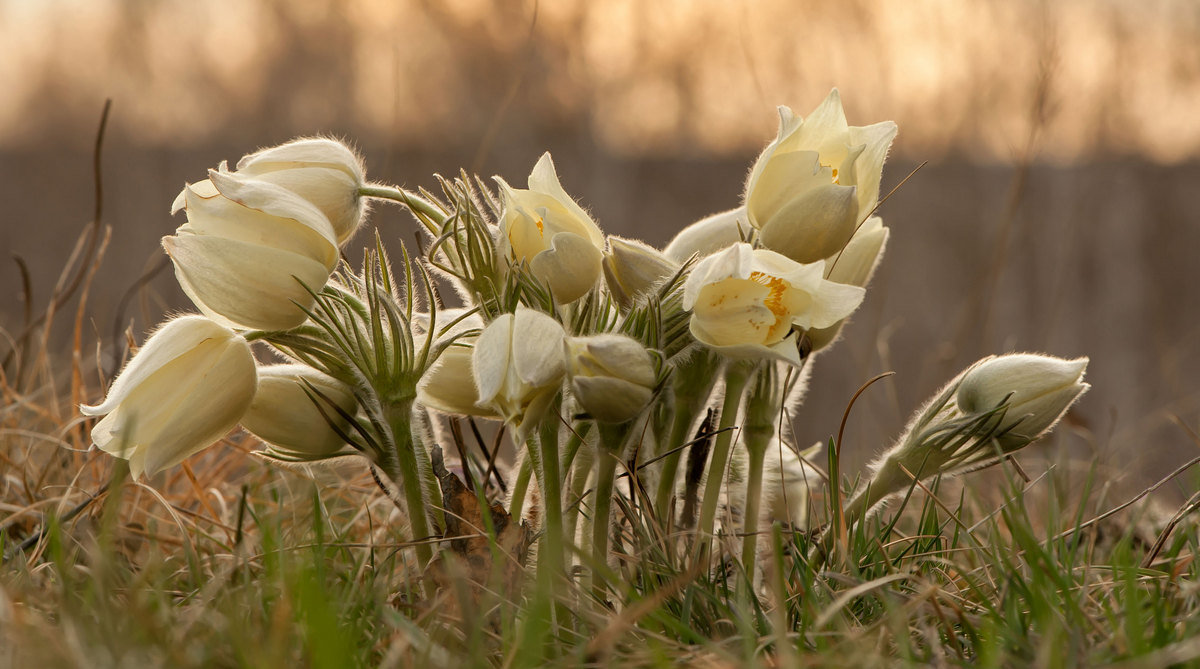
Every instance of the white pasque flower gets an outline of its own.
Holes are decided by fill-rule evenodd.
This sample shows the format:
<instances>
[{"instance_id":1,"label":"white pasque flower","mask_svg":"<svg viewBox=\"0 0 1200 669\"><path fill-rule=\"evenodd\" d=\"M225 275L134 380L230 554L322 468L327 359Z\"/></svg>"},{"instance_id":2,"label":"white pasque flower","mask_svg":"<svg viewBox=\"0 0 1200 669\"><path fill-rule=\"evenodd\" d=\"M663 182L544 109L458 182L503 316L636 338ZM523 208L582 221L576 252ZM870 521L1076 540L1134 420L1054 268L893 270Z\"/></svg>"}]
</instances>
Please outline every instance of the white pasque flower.
<instances>
[{"instance_id":1,"label":"white pasque flower","mask_svg":"<svg viewBox=\"0 0 1200 669\"><path fill-rule=\"evenodd\" d=\"M217 170L209 170L210 179L187 186L176 201L172 213L185 208L188 220L173 236L163 237L162 244L174 263L177 278L184 291L206 316L231 327L266 330L287 330L302 324L307 318L303 308L311 308L314 300L305 287L318 292L326 283L339 258L335 235L327 217L313 204L281 185Z\"/></svg>"},{"instance_id":2,"label":"white pasque flower","mask_svg":"<svg viewBox=\"0 0 1200 669\"><path fill-rule=\"evenodd\" d=\"M1069 360L1047 355L1022 353L991 357L979 362L965 373L957 390L956 403L960 411L967 415L992 410L1007 398L1007 408L998 430L1005 434L1000 439L1031 441L1051 429L1078 397L1091 386L1082 381L1089 359L1085 357Z\"/></svg>"},{"instance_id":3,"label":"white pasque flower","mask_svg":"<svg viewBox=\"0 0 1200 669\"><path fill-rule=\"evenodd\" d=\"M603 256L603 270L607 285L614 298L623 309L628 309L639 299L650 294L679 270L679 264L652 247L640 241L609 236L609 252Z\"/></svg>"},{"instance_id":4,"label":"white pasque flower","mask_svg":"<svg viewBox=\"0 0 1200 669\"><path fill-rule=\"evenodd\" d=\"M759 231L761 244L799 262L809 262L833 256L850 240L859 222L869 215L877 203L883 162L896 132L896 125L889 121L863 127L847 125L838 92L835 88L807 119L797 116L787 107L779 107L780 125L777 137L758 157L747 182L744 197L749 223Z\"/></svg>"},{"instance_id":5,"label":"white pasque flower","mask_svg":"<svg viewBox=\"0 0 1200 669\"><path fill-rule=\"evenodd\" d=\"M331 421L347 434L349 423L329 402L351 416L355 413L357 405L353 390L348 386L304 364L279 364L259 367L257 371L258 383L254 399L240 421L243 428L268 444L275 451L285 455L301 458L331 455L342 449L346 442L331 425ZM306 392L307 384L319 394L312 397Z\"/></svg>"},{"instance_id":6,"label":"white pasque flower","mask_svg":"<svg viewBox=\"0 0 1200 669\"><path fill-rule=\"evenodd\" d=\"M249 407L256 390L256 367L248 342L238 334L200 315L175 318L151 336L113 382L103 403L95 406L80 406L80 412L88 416L106 415L92 428L91 439L102 450L128 461L133 476L152 475L213 444L233 428Z\"/></svg>"},{"instance_id":7,"label":"white pasque flower","mask_svg":"<svg viewBox=\"0 0 1200 669\"><path fill-rule=\"evenodd\" d=\"M795 364L800 363L796 330L828 327L850 315L863 300L864 288L835 283L824 279L824 261L803 265L767 249L754 249L747 243L738 243L724 251L701 260L689 276L684 288L683 307L692 311L690 330L697 340L730 357L747 358L773 357Z\"/></svg>"},{"instance_id":8,"label":"white pasque flower","mask_svg":"<svg viewBox=\"0 0 1200 669\"><path fill-rule=\"evenodd\" d=\"M479 405L480 397L472 372L473 345L476 335L468 334L474 330L482 331L484 327L483 319L477 312L464 316L467 310L459 308L437 310L436 319L440 325L435 333L435 345L452 340L451 344L442 351L435 363L424 372L417 386L417 403L443 413L494 418L500 417L495 410ZM423 329L429 327L427 315L418 326Z\"/></svg>"},{"instance_id":9,"label":"white pasque flower","mask_svg":"<svg viewBox=\"0 0 1200 669\"><path fill-rule=\"evenodd\" d=\"M860 227L841 252L826 261L825 278L837 283L865 288L870 281L881 259L890 235L889 229L882 225L882 220L878 217L870 217ZM840 321L829 327L810 330L807 335L813 351L820 350L835 342L845 321Z\"/></svg>"},{"instance_id":10,"label":"white pasque flower","mask_svg":"<svg viewBox=\"0 0 1200 669\"><path fill-rule=\"evenodd\" d=\"M680 264L694 255L703 256L710 255L748 238L752 229L747 220L746 208L742 206L731 210L714 214L689 225L676 234L664 250L664 255Z\"/></svg>"},{"instance_id":11,"label":"white pasque flower","mask_svg":"<svg viewBox=\"0 0 1200 669\"><path fill-rule=\"evenodd\" d=\"M561 323L544 313L519 305L515 313L501 315L487 325L476 341L472 359L472 369L481 407L492 410L516 427L514 441L521 443L548 407L558 390L565 373L564 339L566 335Z\"/></svg>"},{"instance_id":12,"label":"white pasque flower","mask_svg":"<svg viewBox=\"0 0 1200 669\"><path fill-rule=\"evenodd\" d=\"M344 143L329 138L311 137L297 139L244 156L237 164L237 174L282 186L315 205L330 221L338 244L342 244L352 236L361 224L365 213L366 200L358 193L365 183L365 169L361 157Z\"/></svg>"},{"instance_id":13,"label":"white pasque flower","mask_svg":"<svg viewBox=\"0 0 1200 669\"><path fill-rule=\"evenodd\" d=\"M645 408L651 399L658 380L658 372L653 357L643 344L625 335L608 333L584 337L566 338L567 369L573 394L584 410L598 421L613 423L625 422L637 417Z\"/></svg>"},{"instance_id":14,"label":"white pasque flower","mask_svg":"<svg viewBox=\"0 0 1200 669\"><path fill-rule=\"evenodd\" d=\"M576 300L591 290L600 277L604 238L600 230L590 217L562 188L548 151L539 159L528 179L529 189L514 189L498 177L504 204L500 224L503 244L510 250L514 261L527 263L535 276L549 285L557 302L563 304Z\"/></svg>"}]
</instances>

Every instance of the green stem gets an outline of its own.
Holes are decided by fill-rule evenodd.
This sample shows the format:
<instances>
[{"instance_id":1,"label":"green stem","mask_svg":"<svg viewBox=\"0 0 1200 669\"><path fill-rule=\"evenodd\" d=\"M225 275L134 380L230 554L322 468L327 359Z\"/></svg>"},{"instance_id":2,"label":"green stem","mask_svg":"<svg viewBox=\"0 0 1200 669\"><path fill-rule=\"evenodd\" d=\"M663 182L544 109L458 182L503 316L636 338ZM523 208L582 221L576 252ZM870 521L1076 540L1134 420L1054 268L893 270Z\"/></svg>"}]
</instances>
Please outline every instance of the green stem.
<instances>
[{"instance_id":1,"label":"green stem","mask_svg":"<svg viewBox=\"0 0 1200 669\"><path fill-rule=\"evenodd\" d=\"M757 535L762 493L764 463L767 444L747 444L747 449L749 464L749 476L744 507L743 530L742 564L747 576L748 582L753 586L757 559Z\"/></svg>"},{"instance_id":2,"label":"green stem","mask_svg":"<svg viewBox=\"0 0 1200 669\"><path fill-rule=\"evenodd\" d=\"M405 206L415 213L421 214L432 220L440 226L446 218L445 213L433 203L410 191L388 185L372 183L359 187L358 195L397 202Z\"/></svg>"},{"instance_id":3,"label":"green stem","mask_svg":"<svg viewBox=\"0 0 1200 669\"><path fill-rule=\"evenodd\" d=\"M526 446L534 471L538 476L542 506L542 518L543 536L538 555L539 566L559 571L563 568L564 562L561 476L557 434L557 420L542 420L542 428L538 436L527 441Z\"/></svg>"},{"instance_id":4,"label":"green stem","mask_svg":"<svg viewBox=\"0 0 1200 669\"><path fill-rule=\"evenodd\" d=\"M411 422L411 400L394 404L389 411L389 420L395 448L391 458L392 462L386 467L388 475L402 488L414 542L420 542L431 537L427 513L427 505L422 492L422 483L415 455L410 428ZM427 543L417 543L415 547L419 562L422 568L432 560L432 547Z\"/></svg>"},{"instance_id":5,"label":"green stem","mask_svg":"<svg viewBox=\"0 0 1200 669\"><path fill-rule=\"evenodd\" d=\"M699 547L707 546L708 540L714 535L715 519L722 485L731 450L734 430L732 428L737 415L743 391L750 375L751 366L740 362L731 362L726 371L725 384L725 393L716 440L711 457L697 529L699 534Z\"/></svg>"},{"instance_id":6,"label":"green stem","mask_svg":"<svg viewBox=\"0 0 1200 669\"><path fill-rule=\"evenodd\" d=\"M682 445L688 441L689 433L694 417L693 413L677 407L666 447L670 449L680 449L670 453L664 457L655 499L655 510L659 518L664 518L669 511L672 498L674 494L679 466L683 453Z\"/></svg>"},{"instance_id":7,"label":"green stem","mask_svg":"<svg viewBox=\"0 0 1200 669\"><path fill-rule=\"evenodd\" d=\"M617 425L598 423L600 442L597 454L597 476L592 523L592 545L594 565L593 574L593 591L601 602L605 601L608 585L604 574L607 570L611 521L611 505L614 492L617 465L621 458L629 423L625 423Z\"/></svg>"},{"instance_id":8,"label":"green stem","mask_svg":"<svg viewBox=\"0 0 1200 669\"><path fill-rule=\"evenodd\" d=\"M532 464L528 456L521 459L518 471L517 477L514 483L510 499L509 508L509 514L515 519L519 519L523 511L524 503L532 473Z\"/></svg>"}]
</instances>

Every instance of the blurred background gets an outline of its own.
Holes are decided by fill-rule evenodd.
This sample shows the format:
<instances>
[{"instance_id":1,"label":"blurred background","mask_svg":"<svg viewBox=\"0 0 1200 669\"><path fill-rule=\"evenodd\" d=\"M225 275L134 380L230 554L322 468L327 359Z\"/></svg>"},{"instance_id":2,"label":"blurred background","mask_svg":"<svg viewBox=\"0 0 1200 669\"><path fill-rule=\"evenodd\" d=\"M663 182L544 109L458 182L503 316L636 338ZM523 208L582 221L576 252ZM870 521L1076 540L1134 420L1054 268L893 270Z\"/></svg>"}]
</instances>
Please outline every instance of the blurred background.
<instances>
[{"instance_id":1,"label":"blurred background","mask_svg":"<svg viewBox=\"0 0 1200 669\"><path fill-rule=\"evenodd\" d=\"M885 262L841 343L816 359L810 397L795 419L801 446L831 437L854 390L878 372L897 373L868 391L854 409L845 440L850 472L891 441L917 406L963 366L988 353L1025 350L1091 358L1091 390L1050 445L1034 446L1027 458L1101 460L1105 472L1142 481L1200 453L1188 430L1200 429L1200 215L1200 4L1192 0L850 0L836 3L788 0L509 0L249 0L211 4L184 0L0 0L0 251L0 328L11 336L44 306L94 208L92 147L105 98L114 101L103 151L103 222L112 227L109 247L88 294L85 340L109 357L129 325L137 337L169 311L189 308L160 253L158 240L184 221L167 213L178 190L218 163L299 135L330 134L349 139L366 155L369 179L433 188L433 175L468 171L521 183L542 151L552 150L564 185L608 232L663 245L682 225L738 204L745 173L776 130L775 105L787 104L804 116L836 85L852 125L894 119L901 129L884 172L883 194L915 172L879 210L893 232ZM370 221L388 240L412 242L416 226L396 208L378 207ZM69 353L69 330L50 342Z\"/></svg>"}]
</instances>

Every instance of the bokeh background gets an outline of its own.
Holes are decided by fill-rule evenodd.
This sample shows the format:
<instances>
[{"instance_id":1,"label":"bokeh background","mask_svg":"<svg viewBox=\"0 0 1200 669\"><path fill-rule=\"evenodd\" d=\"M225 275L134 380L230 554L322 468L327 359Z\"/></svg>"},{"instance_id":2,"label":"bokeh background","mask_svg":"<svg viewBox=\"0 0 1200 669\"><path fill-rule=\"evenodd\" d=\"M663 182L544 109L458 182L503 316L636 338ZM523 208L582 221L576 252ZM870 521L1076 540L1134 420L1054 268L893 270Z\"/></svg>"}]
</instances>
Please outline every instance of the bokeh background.
<instances>
[{"instance_id":1,"label":"bokeh background","mask_svg":"<svg viewBox=\"0 0 1200 669\"><path fill-rule=\"evenodd\" d=\"M1200 221L1200 4L1192 0L851 0L835 3L801 0L245 0L207 4L188 0L0 0L0 252L0 329L21 332L27 306L40 311L93 210L92 146L105 98L114 100L103 152L103 222L111 227L111 242L88 295L88 341L98 341L101 362L118 351L127 326L137 335L187 303L164 264L157 240L179 224L167 211L179 189L219 162L300 135L319 133L349 138L366 155L369 178L415 187L435 185L432 175L468 171L521 183L541 152L552 150L564 184L608 232L662 244L686 223L737 204L748 167L776 129L775 105L786 104L805 115L836 85L855 126L893 118L901 128L882 180L885 194L921 166L879 210L893 232L886 260L842 343L816 359L810 399L795 418L801 445L830 437L858 385L882 371L897 373L869 391L855 408L845 440L850 472L890 441L919 402L962 367L986 353L1026 350L1089 357L1091 390L1052 444L1035 447L1028 457L1100 459L1105 476L1142 482L1197 454L1200 445L1187 434L1200 424ZM380 207L370 220L393 243L413 241L415 225L397 209ZM30 267L30 295L10 255ZM65 356L71 342L60 332L49 340Z\"/></svg>"}]
</instances>

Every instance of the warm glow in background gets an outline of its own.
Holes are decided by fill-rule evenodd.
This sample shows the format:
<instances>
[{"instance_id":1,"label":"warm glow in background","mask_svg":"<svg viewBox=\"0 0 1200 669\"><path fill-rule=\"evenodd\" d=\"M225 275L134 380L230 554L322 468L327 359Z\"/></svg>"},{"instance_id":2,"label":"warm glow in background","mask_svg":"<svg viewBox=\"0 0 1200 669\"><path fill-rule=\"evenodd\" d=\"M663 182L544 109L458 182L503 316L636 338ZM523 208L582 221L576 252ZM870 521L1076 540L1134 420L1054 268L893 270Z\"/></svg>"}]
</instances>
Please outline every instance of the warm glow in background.
<instances>
[{"instance_id":1,"label":"warm glow in background","mask_svg":"<svg viewBox=\"0 0 1200 669\"><path fill-rule=\"evenodd\" d=\"M662 244L683 224L738 203L745 171L775 130L774 105L787 104L805 115L836 85L855 126L892 118L901 128L884 176L885 194L922 161L930 161L880 209L893 234L887 259L844 341L816 361L812 396L796 420L802 445L830 436L858 384L884 370L898 375L866 394L850 423L848 451L858 462L887 443L919 402L962 366L987 353L1024 349L1092 358L1092 385L1057 450L1088 460L1098 452L1114 471L1146 466L1153 473L1194 453L1196 446L1170 417L1195 427L1200 419L1199 225L1195 204L1200 172L1200 4L1190 0L849 0L839 3L783 0L236 0L0 0L0 251L20 255L35 271L32 304L41 307L92 208L91 144L104 98L115 101L104 153L105 222L113 226L112 243L89 300L96 335L107 343L132 320L136 334L187 303L164 270L130 301L120 301L140 277L162 264L157 240L183 221L166 214L177 191L218 162L301 134L330 133L349 138L365 152L370 178L432 188L431 173L455 174L460 167L520 184L541 151L553 150L564 184L608 231ZM371 220L389 239L414 240L412 224L392 209L380 209ZM0 294L0 328L18 331L23 315L19 288ZM17 270L0 268L0 283L17 287Z\"/></svg>"}]
</instances>

